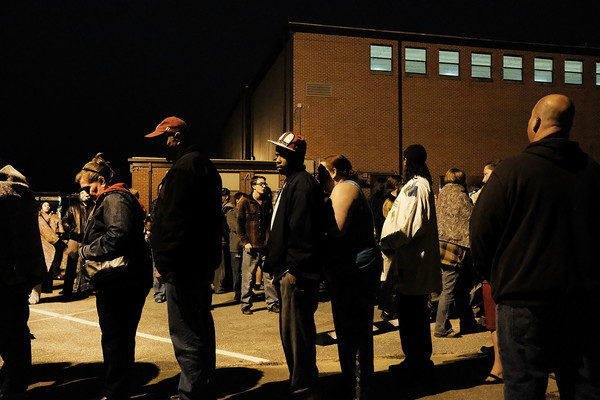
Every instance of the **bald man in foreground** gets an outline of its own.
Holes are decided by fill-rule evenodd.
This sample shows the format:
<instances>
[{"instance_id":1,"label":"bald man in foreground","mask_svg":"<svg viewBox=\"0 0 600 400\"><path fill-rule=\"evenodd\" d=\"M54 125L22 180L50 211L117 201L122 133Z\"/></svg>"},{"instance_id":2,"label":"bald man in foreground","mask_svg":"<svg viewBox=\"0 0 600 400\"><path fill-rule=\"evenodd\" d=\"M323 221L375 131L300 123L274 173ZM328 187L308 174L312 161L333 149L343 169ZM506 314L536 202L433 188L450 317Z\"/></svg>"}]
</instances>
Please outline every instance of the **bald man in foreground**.
<instances>
[{"instance_id":1,"label":"bald man in foreground","mask_svg":"<svg viewBox=\"0 0 600 400\"><path fill-rule=\"evenodd\" d=\"M549 372L555 372L561 399L600 399L600 342L597 329L592 329L590 324L600 321L600 261L598 255L600 244L600 166L580 149L577 143L568 139L574 115L574 107L569 97L554 94L542 98L533 109L527 130L530 143L522 153L505 160L493 171L475 206L471 219L471 248L476 267L491 284L493 297L497 304L497 329L505 382L504 393L506 399L544 399Z\"/></svg>"}]
</instances>

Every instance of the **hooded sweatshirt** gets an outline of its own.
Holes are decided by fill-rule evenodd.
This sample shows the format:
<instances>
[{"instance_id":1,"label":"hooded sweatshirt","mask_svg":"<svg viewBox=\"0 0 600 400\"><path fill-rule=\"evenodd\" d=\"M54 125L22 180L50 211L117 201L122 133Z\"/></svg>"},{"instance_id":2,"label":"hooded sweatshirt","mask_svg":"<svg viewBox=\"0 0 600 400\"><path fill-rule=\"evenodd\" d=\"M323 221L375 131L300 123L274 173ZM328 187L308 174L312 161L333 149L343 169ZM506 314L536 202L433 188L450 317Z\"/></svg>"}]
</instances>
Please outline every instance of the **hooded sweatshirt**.
<instances>
[{"instance_id":1,"label":"hooded sweatshirt","mask_svg":"<svg viewBox=\"0 0 600 400\"><path fill-rule=\"evenodd\" d=\"M470 222L471 248L476 268L491 284L493 297L496 303L517 307L544 306L567 300L587 302L600 294L600 269L595 251L600 242L600 166L579 149L578 144L567 139L553 136L531 143L524 152L505 160L495 169L475 205Z\"/></svg>"},{"instance_id":2,"label":"hooded sweatshirt","mask_svg":"<svg viewBox=\"0 0 600 400\"><path fill-rule=\"evenodd\" d=\"M19 285L28 290L42 281L45 271L45 266L41 243L41 239L38 225L35 201L25 177L9 164L0 169L0 284L14 286Z\"/></svg>"}]
</instances>

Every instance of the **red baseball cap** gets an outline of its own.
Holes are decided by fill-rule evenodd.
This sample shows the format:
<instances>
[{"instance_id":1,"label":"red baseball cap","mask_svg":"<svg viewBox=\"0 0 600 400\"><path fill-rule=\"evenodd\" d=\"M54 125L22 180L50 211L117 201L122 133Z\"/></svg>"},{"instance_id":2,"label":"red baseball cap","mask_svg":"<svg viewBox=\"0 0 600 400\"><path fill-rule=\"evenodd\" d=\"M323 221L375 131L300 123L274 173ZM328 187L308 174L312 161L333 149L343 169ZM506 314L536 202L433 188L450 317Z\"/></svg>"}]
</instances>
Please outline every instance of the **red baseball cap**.
<instances>
[{"instance_id":1,"label":"red baseball cap","mask_svg":"<svg viewBox=\"0 0 600 400\"><path fill-rule=\"evenodd\" d=\"M269 140L267 141L274 144L277 146L283 147L291 151L302 154L306 153L306 142L302 136L293 132L284 132L277 141Z\"/></svg>"},{"instance_id":2,"label":"red baseball cap","mask_svg":"<svg viewBox=\"0 0 600 400\"><path fill-rule=\"evenodd\" d=\"M166 132L178 132L188 130L187 125L184 121L179 118L173 116L165 119L156 127L155 131L144 136L149 138L158 136L163 134Z\"/></svg>"}]
</instances>

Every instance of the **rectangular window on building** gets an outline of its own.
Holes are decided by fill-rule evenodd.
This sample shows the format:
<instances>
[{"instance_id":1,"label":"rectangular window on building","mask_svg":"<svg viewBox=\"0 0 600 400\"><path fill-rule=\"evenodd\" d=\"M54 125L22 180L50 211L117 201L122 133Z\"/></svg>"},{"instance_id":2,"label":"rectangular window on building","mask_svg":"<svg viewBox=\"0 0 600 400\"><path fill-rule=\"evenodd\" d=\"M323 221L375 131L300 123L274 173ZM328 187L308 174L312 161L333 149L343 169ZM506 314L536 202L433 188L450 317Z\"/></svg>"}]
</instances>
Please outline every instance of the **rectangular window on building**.
<instances>
[{"instance_id":1,"label":"rectangular window on building","mask_svg":"<svg viewBox=\"0 0 600 400\"><path fill-rule=\"evenodd\" d=\"M522 56L503 56L503 79L506 80L518 81L522 81Z\"/></svg>"},{"instance_id":2,"label":"rectangular window on building","mask_svg":"<svg viewBox=\"0 0 600 400\"><path fill-rule=\"evenodd\" d=\"M580 85L583 83L583 61L569 60L565 60L565 74L564 79L565 83L569 84L573 84Z\"/></svg>"},{"instance_id":3,"label":"rectangular window on building","mask_svg":"<svg viewBox=\"0 0 600 400\"><path fill-rule=\"evenodd\" d=\"M539 58L535 57L534 60L534 81L539 82L552 83L553 60L548 58Z\"/></svg>"},{"instance_id":4,"label":"rectangular window on building","mask_svg":"<svg viewBox=\"0 0 600 400\"><path fill-rule=\"evenodd\" d=\"M370 69L373 71L392 71L392 46L378 45L370 45Z\"/></svg>"},{"instance_id":5,"label":"rectangular window on building","mask_svg":"<svg viewBox=\"0 0 600 400\"><path fill-rule=\"evenodd\" d=\"M459 51L453 51L439 50L439 75L448 76L459 76Z\"/></svg>"},{"instance_id":6,"label":"rectangular window on building","mask_svg":"<svg viewBox=\"0 0 600 400\"><path fill-rule=\"evenodd\" d=\"M600 86L600 62L596 62L596 85L599 86Z\"/></svg>"},{"instance_id":7,"label":"rectangular window on building","mask_svg":"<svg viewBox=\"0 0 600 400\"><path fill-rule=\"evenodd\" d=\"M479 53L471 53L471 63L472 71L471 76L474 78L491 78L491 54Z\"/></svg>"},{"instance_id":8,"label":"rectangular window on building","mask_svg":"<svg viewBox=\"0 0 600 400\"><path fill-rule=\"evenodd\" d=\"M426 49L418 48L413 48L405 47L405 72L410 73L422 74L426 74Z\"/></svg>"}]
</instances>

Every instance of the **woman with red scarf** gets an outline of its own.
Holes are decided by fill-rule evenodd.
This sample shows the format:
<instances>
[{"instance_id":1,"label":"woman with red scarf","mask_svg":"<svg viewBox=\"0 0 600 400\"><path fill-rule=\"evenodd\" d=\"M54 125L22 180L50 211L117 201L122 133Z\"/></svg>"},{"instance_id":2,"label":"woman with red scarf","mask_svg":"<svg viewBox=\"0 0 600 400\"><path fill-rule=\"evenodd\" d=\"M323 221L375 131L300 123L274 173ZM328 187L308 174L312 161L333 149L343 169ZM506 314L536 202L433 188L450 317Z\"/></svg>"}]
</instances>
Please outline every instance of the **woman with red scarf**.
<instances>
[{"instance_id":1,"label":"woman with red scarf","mask_svg":"<svg viewBox=\"0 0 600 400\"><path fill-rule=\"evenodd\" d=\"M100 152L92 161L86 164L78 174L76 178L82 189L88 192L95 203L92 213L86 224L80 255L86 265L86 270L91 276L90 282L96 290L96 302L102 336L102 346L106 376L106 399L129 399L131 375L135 359L135 337L143 306L152 283L152 265L150 255L144 239L144 224L145 212L137 198L133 196L124 183L115 182L115 173Z\"/></svg>"}]
</instances>

